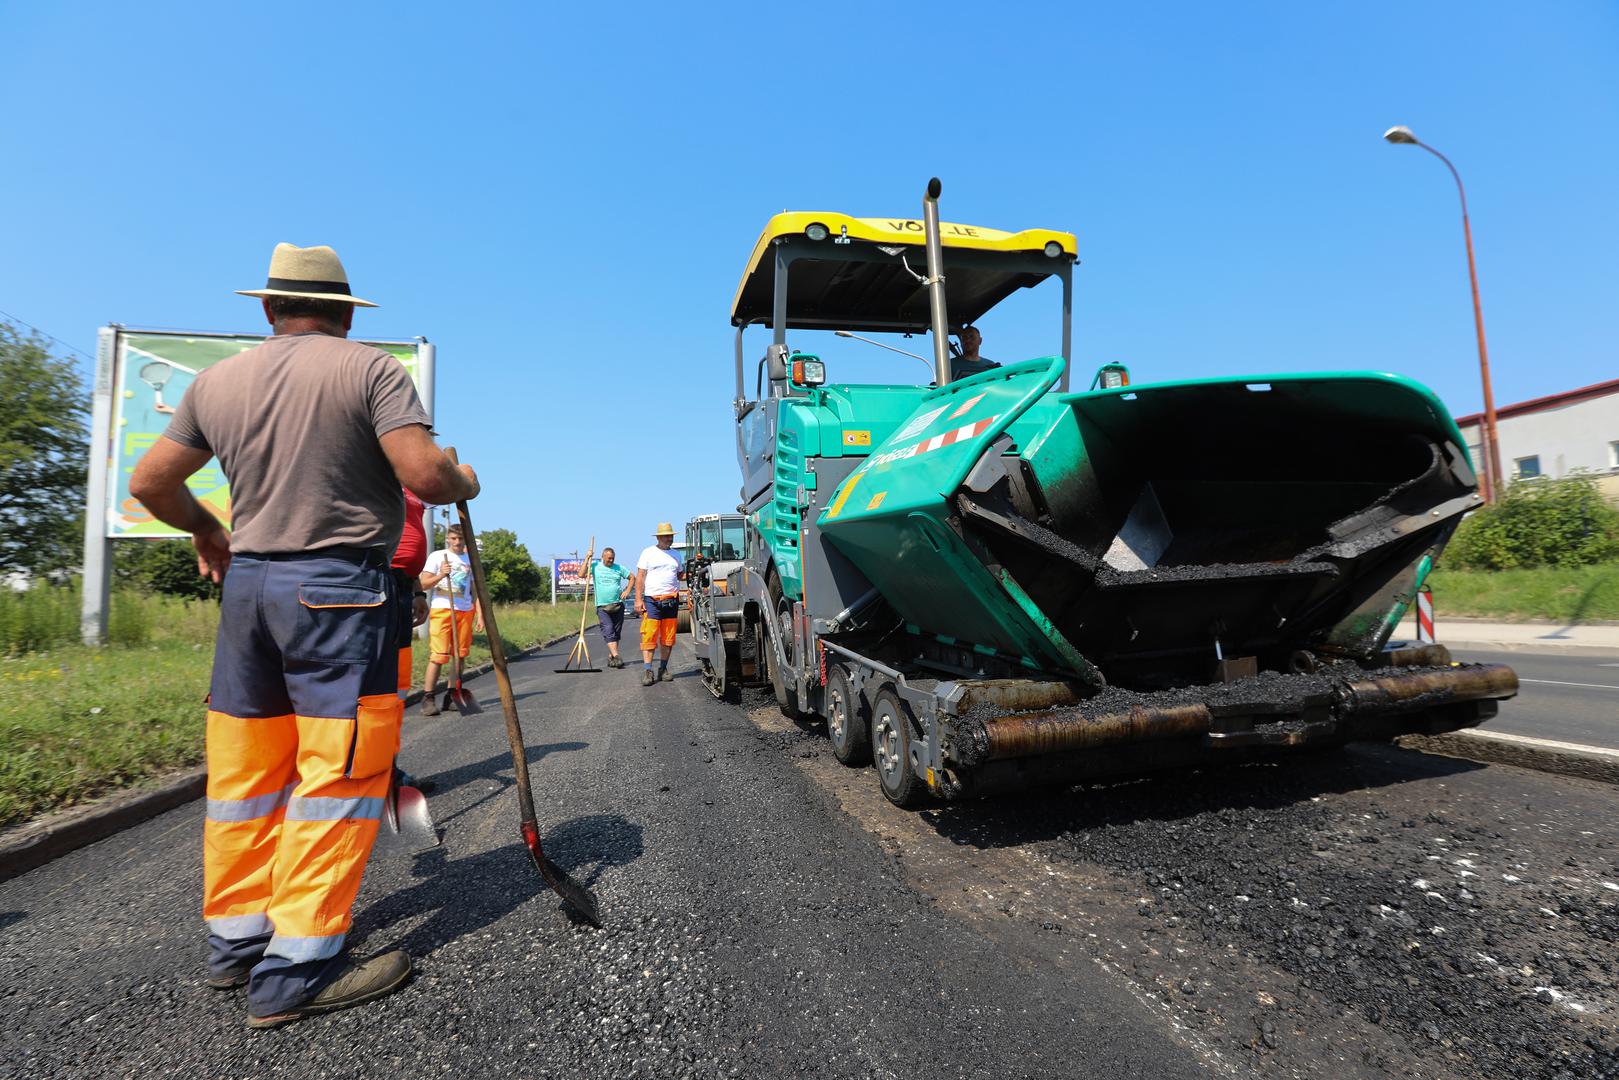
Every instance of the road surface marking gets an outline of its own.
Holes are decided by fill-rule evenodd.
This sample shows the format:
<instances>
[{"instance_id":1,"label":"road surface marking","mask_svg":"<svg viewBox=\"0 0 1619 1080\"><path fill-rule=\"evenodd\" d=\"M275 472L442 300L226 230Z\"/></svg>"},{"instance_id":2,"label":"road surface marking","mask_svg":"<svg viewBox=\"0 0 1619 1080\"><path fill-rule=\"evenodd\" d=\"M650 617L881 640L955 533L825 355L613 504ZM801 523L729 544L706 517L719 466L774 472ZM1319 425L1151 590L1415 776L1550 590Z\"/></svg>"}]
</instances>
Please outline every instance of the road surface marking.
<instances>
[{"instance_id":1,"label":"road surface marking","mask_svg":"<svg viewBox=\"0 0 1619 1080\"><path fill-rule=\"evenodd\" d=\"M1614 690L1619 690L1619 686L1608 684L1593 684L1577 682L1520 678L1520 683L1525 683L1549 685L1557 685L1584 688L1592 688Z\"/></svg>"},{"instance_id":2,"label":"road surface marking","mask_svg":"<svg viewBox=\"0 0 1619 1080\"><path fill-rule=\"evenodd\" d=\"M1464 737L1495 740L1549 749L1563 750L1619 759L1619 750L1596 746L1543 739L1500 732L1471 731L1461 733Z\"/></svg>"}]
</instances>

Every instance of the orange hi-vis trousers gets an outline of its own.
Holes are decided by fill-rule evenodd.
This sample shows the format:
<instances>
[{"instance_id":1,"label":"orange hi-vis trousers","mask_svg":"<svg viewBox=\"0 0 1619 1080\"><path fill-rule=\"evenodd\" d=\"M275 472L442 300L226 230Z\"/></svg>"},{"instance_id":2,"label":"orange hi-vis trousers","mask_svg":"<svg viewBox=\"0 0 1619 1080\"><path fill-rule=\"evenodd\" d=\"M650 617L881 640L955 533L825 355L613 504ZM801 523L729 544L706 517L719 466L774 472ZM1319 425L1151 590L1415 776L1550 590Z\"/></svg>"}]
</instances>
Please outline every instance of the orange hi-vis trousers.
<instances>
[{"instance_id":1,"label":"orange hi-vis trousers","mask_svg":"<svg viewBox=\"0 0 1619 1080\"><path fill-rule=\"evenodd\" d=\"M344 551L288 557L234 556L224 587L207 722L207 817L205 825L204 906L215 973L252 966L248 995L250 1013L264 1017L297 1005L315 993L343 946L355 900L380 821L399 741L402 704L396 692L399 670L395 589L382 554Z\"/></svg>"}]
</instances>

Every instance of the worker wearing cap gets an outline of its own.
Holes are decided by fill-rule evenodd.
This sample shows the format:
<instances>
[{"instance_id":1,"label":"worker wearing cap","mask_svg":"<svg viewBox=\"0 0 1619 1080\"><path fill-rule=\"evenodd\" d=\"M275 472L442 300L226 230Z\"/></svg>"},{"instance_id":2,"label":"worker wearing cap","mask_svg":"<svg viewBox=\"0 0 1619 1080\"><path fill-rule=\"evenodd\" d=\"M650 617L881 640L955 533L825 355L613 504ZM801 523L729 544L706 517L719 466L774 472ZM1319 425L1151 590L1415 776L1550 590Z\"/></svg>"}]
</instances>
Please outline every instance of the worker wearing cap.
<instances>
[{"instance_id":1,"label":"worker wearing cap","mask_svg":"<svg viewBox=\"0 0 1619 1080\"><path fill-rule=\"evenodd\" d=\"M672 523L659 523L655 535L655 544L644 549L638 561L635 583L636 609L641 618L640 630L643 665L642 685L650 686L659 679L669 682L668 662L677 633L679 606L679 580L682 575L680 562L671 552L674 535ZM657 676L653 671L653 656L661 648Z\"/></svg>"},{"instance_id":2,"label":"worker wearing cap","mask_svg":"<svg viewBox=\"0 0 1619 1080\"><path fill-rule=\"evenodd\" d=\"M399 741L397 622L401 615L388 562L401 535L405 505L401 484L432 503L471 499L480 489L472 468L453 465L433 441L427 416L404 368L387 352L346 340L357 306L376 306L351 295L344 267L331 247L276 246L265 288L241 292L260 299L274 336L201 372L188 389L165 433L137 464L129 489L159 519L191 534L203 575L224 583L208 710L203 912L211 951L206 982L220 990L247 985L248 1027L268 1028L368 1001L401 987L411 972L410 958L399 950L354 963L342 953L352 908L377 831ZM229 531L187 491L185 480L217 455L231 486L233 519Z\"/></svg>"}]
</instances>

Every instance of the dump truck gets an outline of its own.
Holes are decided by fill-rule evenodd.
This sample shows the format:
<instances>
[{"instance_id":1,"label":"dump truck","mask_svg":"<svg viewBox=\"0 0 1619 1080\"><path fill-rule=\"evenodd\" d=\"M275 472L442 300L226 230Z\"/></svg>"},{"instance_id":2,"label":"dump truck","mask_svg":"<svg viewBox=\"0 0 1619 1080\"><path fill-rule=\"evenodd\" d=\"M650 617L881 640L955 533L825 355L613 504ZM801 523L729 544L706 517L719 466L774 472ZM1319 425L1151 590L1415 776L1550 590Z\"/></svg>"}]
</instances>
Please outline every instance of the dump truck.
<instances>
[{"instance_id":1,"label":"dump truck","mask_svg":"<svg viewBox=\"0 0 1619 1080\"><path fill-rule=\"evenodd\" d=\"M736 443L747 532L742 564L725 577L730 614L708 608L699 651L705 681L716 694L766 685L785 714L811 724L824 719L835 757L852 767L873 763L884 795L896 804L1259 756L1477 726L1518 689L1510 667L1454 663L1444 645L1395 642L1391 637L1461 517L1481 503L1465 441L1433 392L1409 378L1380 372L1284 373L1135 382L1123 365L1107 364L1084 391L1069 387L1075 235L1041 228L1015 232L938 222L938 181L931 183L920 220L792 211L771 217L753 249L734 298ZM959 365L950 337L1011 297L1055 280L1038 295L1061 296L1057 354L998 365ZM931 336L930 381L869 383L830 381L822 354L792 347L815 330L906 351L865 334ZM745 362L745 331L761 325L771 336L752 372Z\"/></svg>"}]
</instances>

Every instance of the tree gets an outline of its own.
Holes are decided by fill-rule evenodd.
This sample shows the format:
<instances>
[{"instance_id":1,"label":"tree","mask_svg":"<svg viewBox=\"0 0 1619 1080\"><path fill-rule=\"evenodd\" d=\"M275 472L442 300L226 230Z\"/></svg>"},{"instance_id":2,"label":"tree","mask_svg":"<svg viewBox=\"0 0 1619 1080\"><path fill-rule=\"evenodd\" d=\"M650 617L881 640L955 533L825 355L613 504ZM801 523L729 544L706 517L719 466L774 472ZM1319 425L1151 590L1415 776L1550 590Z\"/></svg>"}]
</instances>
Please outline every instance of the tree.
<instances>
[{"instance_id":1,"label":"tree","mask_svg":"<svg viewBox=\"0 0 1619 1080\"><path fill-rule=\"evenodd\" d=\"M131 585L142 590L189 598L212 598L218 595L219 587L197 573L197 553L188 539L166 539L162 540L122 540L114 545L114 575L120 583Z\"/></svg>"},{"instance_id":2,"label":"tree","mask_svg":"<svg viewBox=\"0 0 1619 1080\"><path fill-rule=\"evenodd\" d=\"M524 545L518 542L515 533L507 529L494 529L478 534L477 541L491 602L499 603L540 600L545 578L542 568L537 566Z\"/></svg>"},{"instance_id":3,"label":"tree","mask_svg":"<svg viewBox=\"0 0 1619 1080\"><path fill-rule=\"evenodd\" d=\"M1619 559L1619 511L1604 501L1591 475L1576 473L1560 479L1541 478L1514 481L1495 503L1471 513L1460 525L1442 557L1442 565L1458 569L1493 570L1547 566L1579 566Z\"/></svg>"},{"instance_id":4,"label":"tree","mask_svg":"<svg viewBox=\"0 0 1619 1080\"><path fill-rule=\"evenodd\" d=\"M13 325L0 320L0 576L18 572L41 575L72 569L80 562L87 451L88 394L71 361L52 356L41 338L21 335Z\"/></svg>"}]
</instances>

